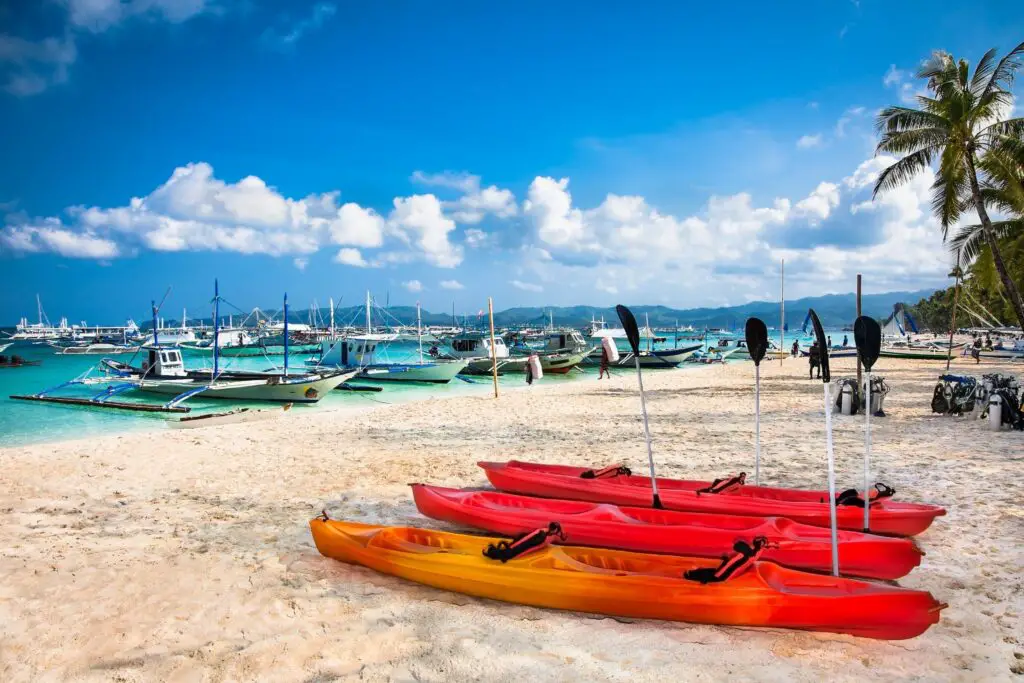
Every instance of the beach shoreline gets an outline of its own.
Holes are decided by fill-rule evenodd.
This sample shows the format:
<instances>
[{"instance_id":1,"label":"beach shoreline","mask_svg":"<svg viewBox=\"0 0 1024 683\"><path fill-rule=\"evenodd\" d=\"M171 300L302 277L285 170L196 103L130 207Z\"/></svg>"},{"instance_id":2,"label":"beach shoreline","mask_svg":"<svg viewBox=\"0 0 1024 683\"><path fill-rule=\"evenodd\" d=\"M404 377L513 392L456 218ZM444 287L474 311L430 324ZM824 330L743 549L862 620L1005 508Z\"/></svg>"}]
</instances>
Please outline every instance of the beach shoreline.
<instances>
[{"instance_id":1,"label":"beach shoreline","mask_svg":"<svg viewBox=\"0 0 1024 683\"><path fill-rule=\"evenodd\" d=\"M1024 661L1020 614L1024 608L1024 513L1013 485L1024 457L1020 433L987 432L983 422L930 414L931 389L945 364L883 359L876 369L894 389L884 404L888 416L873 421L873 479L895 485L898 499L941 503L949 512L919 539L928 556L900 585L928 590L950 605L940 623L919 638L892 644L837 635L616 619L503 604L435 590L325 559L316 552L306 524L320 511L356 521L455 529L418 516L407 486L411 481L458 487L487 485L475 461L511 459L603 465L622 461L646 473L646 456L634 372L621 368L612 379L502 388L502 396L464 395L394 404L288 413L259 422L184 430L144 431L2 449L0 600L0 673L4 680L522 680L664 680L671 679L850 680L867 677L932 680L1011 680ZM644 375L659 475L710 478L753 468L753 365L734 363ZM762 363L762 482L778 485L823 489L825 465L821 382L808 381L805 359ZM838 487L862 485L862 417L835 416ZM955 373L1020 372L1014 365L960 363ZM833 376L852 376L853 360L833 361Z\"/></svg>"}]
</instances>

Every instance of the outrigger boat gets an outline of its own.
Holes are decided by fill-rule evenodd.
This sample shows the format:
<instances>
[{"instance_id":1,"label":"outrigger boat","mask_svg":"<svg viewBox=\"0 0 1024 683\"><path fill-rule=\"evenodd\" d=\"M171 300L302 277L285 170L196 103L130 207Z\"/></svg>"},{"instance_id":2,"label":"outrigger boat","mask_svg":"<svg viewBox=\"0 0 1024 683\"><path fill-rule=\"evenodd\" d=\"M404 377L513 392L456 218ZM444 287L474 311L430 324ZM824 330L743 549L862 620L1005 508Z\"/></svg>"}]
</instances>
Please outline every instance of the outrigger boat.
<instances>
[{"instance_id":1,"label":"outrigger boat","mask_svg":"<svg viewBox=\"0 0 1024 683\"><path fill-rule=\"evenodd\" d=\"M160 347L157 329L154 323L154 343L146 352L148 357L139 368L109 358L100 362L106 376L96 377L83 376L35 394L11 396L11 399L150 412L188 412L190 408L181 404L192 398L279 402L284 403L315 403L356 374L355 370L292 375L288 373L287 332L285 336L285 360L283 373L242 373L220 372L218 347L214 347L213 366L210 371L186 371L180 349ZM161 405L110 400L116 396L129 391L135 391L171 396L171 400ZM107 384L103 392L88 398L51 395L66 387ZM215 282L215 336L219 310L219 290ZM285 313L287 317L287 295L285 295ZM155 321L157 307L153 305Z\"/></svg>"},{"instance_id":2,"label":"outrigger boat","mask_svg":"<svg viewBox=\"0 0 1024 683\"><path fill-rule=\"evenodd\" d=\"M587 343L579 331L567 328L549 331L546 336L544 345L542 349L525 351L519 353L528 357L535 354L540 361L543 374L566 374L586 360L596 347Z\"/></svg>"},{"instance_id":3,"label":"outrigger boat","mask_svg":"<svg viewBox=\"0 0 1024 683\"><path fill-rule=\"evenodd\" d=\"M524 372L529 360L529 356L512 356L500 335L494 338L494 361L491 356L491 341L490 336L482 332L467 331L454 336L448 349L442 350L435 346L428 352L430 356L440 359L466 360L467 364L462 373L472 375L489 375L492 371L492 365L496 364L498 374Z\"/></svg>"},{"instance_id":4,"label":"outrigger boat","mask_svg":"<svg viewBox=\"0 0 1024 683\"><path fill-rule=\"evenodd\" d=\"M339 339L332 344L324 343L326 347L320 357L306 362L307 366L315 369L330 367L357 370L356 379L372 382L393 382L446 384L453 380L470 362L465 359L450 360L440 359L424 360L421 337L418 352L419 362L403 363L379 363L374 361L378 347L396 339L394 334L373 334L370 315L370 300L368 292L366 308L367 332L362 335L354 335ZM421 330L419 308L417 304L417 330Z\"/></svg>"}]
</instances>

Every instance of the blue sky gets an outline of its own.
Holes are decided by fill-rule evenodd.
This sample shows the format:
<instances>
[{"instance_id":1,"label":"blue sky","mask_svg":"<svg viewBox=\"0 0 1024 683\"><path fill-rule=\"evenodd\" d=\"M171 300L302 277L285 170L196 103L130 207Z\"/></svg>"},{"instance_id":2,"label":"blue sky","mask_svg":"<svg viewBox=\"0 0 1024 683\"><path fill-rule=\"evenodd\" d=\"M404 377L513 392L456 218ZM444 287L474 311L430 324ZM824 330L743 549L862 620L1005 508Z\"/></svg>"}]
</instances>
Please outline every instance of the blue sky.
<instances>
[{"instance_id":1,"label":"blue sky","mask_svg":"<svg viewBox=\"0 0 1024 683\"><path fill-rule=\"evenodd\" d=\"M872 114L880 107L912 96L917 86L909 72L936 47L976 60L990 46L1006 50L1024 39L1024 19L1017 2L900 2L838 0L818 3L665 3L274 2L267 0L50 0L37 3L5 3L0 10L0 112L4 157L0 170L0 265L4 272L0 324L33 312L37 291L52 316L111 321L145 314L148 301L173 286L169 307L205 308L215 275L231 300L243 307L273 304L287 288L293 305L332 297L355 303L367 288L393 302L476 311L491 294L497 306L628 302L682 306L727 304L775 296L779 259L787 260L787 296L852 290L854 273L864 271L868 292L940 286L949 270L948 258L927 212L927 176L880 202L870 202L870 183L886 161L873 158Z\"/></svg>"}]
</instances>

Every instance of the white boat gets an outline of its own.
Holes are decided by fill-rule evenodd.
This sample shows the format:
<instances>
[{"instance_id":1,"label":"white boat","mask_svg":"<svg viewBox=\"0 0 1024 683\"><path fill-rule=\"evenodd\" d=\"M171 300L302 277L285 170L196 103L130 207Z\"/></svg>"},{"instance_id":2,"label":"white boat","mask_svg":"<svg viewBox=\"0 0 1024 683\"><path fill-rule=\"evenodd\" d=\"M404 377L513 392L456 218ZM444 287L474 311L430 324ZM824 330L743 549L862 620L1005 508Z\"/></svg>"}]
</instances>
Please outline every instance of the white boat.
<instances>
[{"instance_id":1,"label":"white boat","mask_svg":"<svg viewBox=\"0 0 1024 683\"><path fill-rule=\"evenodd\" d=\"M306 362L312 368L331 367L357 370L357 379L374 382L428 383L442 384L451 382L470 362L465 359L442 359L436 358L424 359L421 334L416 336L420 343L416 361L408 362L378 362L377 351L400 336L393 333L385 334L376 334L372 332L370 301L368 293L366 314L367 334L351 335L336 341L325 349L319 358ZM419 306L416 312L419 319Z\"/></svg>"},{"instance_id":2,"label":"white boat","mask_svg":"<svg viewBox=\"0 0 1024 683\"><path fill-rule=\"evenodd\" d=\"M220 399L304 403L316 403L332 390L357 374L356 370L319 372L299 375L279 373L218 373L202 371L186 371L179 349L149 348L147 352L148 358L137 368L111 361L103 362L117 379L133 384L136 391L180 397L193 391L202 399Z\"/></svg>"},{"instance_id":3,"label":"white boat","mask_svg":"<svg viewBox=\"0 0 1024 683\"><path fill-rule=\"evenodd\" d=\"M493 361L492 356L491 336L487 333L476 331L467 331L458 334L453 337L449 346L442 350L437 347L431 348L430 355L439 358L449 358L468 361L464 373L469 374L483 375L492 373L492 366L496 364L498 373L523 372L529 360L528 356L512 357L501 336L494 336Z\"/></svg>"}]
</instances>

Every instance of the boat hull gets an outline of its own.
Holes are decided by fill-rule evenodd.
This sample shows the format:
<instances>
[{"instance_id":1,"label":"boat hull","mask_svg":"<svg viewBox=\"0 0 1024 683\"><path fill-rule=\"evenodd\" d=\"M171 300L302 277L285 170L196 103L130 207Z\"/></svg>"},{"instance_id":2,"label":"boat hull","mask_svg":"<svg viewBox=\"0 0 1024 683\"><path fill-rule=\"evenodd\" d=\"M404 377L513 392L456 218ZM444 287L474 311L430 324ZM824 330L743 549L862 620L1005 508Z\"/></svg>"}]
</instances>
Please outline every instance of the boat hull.
<instances>
[{"instance_id":1,"label":"boat hull","mask_svg":"<svg viewBox=\"0 0 1024 683\"><path fill-rule=\"evenodd\" d=\"M315 379L291 378L284 380L279 378L234 380L215 382L205 391L197 396L202 400L213 399L291 403L316 403L338 386L353 377L357 372L351 371L321 376ZM164 379L138 381L137 391L159 395L176 396L191 390L207 385L209 380L185 378L180 380Z\"/></svg>"},{"instance_id":2,"label":"boat hull","mask_svg":"<svg viewBox=\"0 0 1024 683\"><path fill-rule=\"evenodd\" d=\"M495 533L516 536L558 521L572 544L645 552L716 558L729 553L737 539L764 536L773 546L764 551L761 558L790 568L824 572L831 571L830 530L785 519L681 512L623 507L607 504L535 498L490 491L465 491L413 483L412 488L416 506L422 514L435 519L467 525ZM914 541L850 531L839 531L839 568L844 575L887 580L900 579L918 565L923 554Z\"/></svg>"},{"instance_id":3,"label":"boat hull","mask_svg":"<svg viewBox=\"0 0 1024 683\"><path fill-rule=\"evenodd\" d=\"M550 546L503 563L485 558L483 550L502 539L461 535L413 528L376 526L316 518L309 523L316 547L324 556L441 589L479 597L532 606L636 618L647 618L723 625L773 627L836 632L881 639L903 639L918 636L939 620L942 605L926 592L790 570L768 562L755 562L749 569L721 583L705 584L681 578L687 570L716 567L719 562L702 558L674 557L570 546Z\"/></svg>"},{"instance_id":4,"label":"boat hull","mask_svg":"<svg viewBox=\"0 0 1024 683\"><path fill-rule=\"evenodd\" d=\"M762 517L776 516L815 526L830 527L830 514L827 493L820 491L749 486L740 486L721 494L701 494L696 492L711 482L658 478L658 487L661 501L667 509L694 512L747 515ZM621 475L598 479L585 479L580 476L586 468L510 461L506 463L479 462L490 481L497 489L519 494L609 503L628 506L650 507L652 498L650 481L647 477ZM883 500L872 503L870 520L872 533L901 536L912 536L924 532L936 517L946 514L940 506ZM863 508L840 506L836 510L838 528L863 531Z\"/></svg>"},{"instance_id":5,"label":"boat hull","mask_svg":"<svg viewBox=\"0 0 1024 683\"><path fill-rule=\"evenodd\" d=\"M451 382L466 367L468 361L435 361L419 365L415 364L403 365L374 365L361 369L356 378L362 381L373 382L431 383L444 384Z\"/></svg>"}]
</instances>

